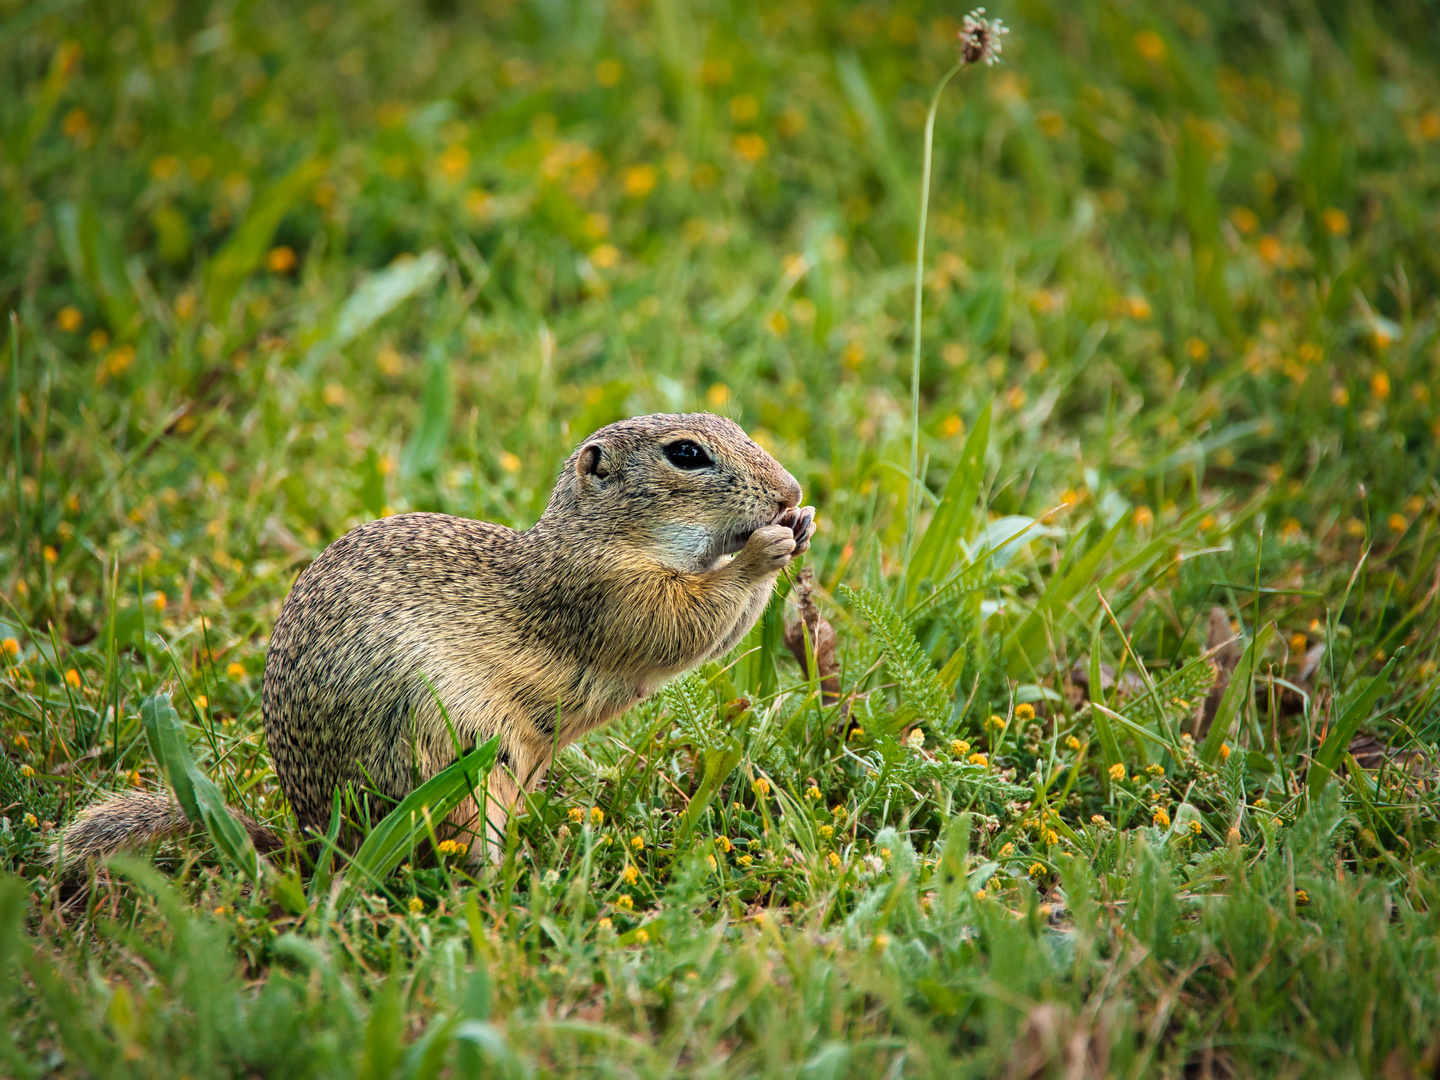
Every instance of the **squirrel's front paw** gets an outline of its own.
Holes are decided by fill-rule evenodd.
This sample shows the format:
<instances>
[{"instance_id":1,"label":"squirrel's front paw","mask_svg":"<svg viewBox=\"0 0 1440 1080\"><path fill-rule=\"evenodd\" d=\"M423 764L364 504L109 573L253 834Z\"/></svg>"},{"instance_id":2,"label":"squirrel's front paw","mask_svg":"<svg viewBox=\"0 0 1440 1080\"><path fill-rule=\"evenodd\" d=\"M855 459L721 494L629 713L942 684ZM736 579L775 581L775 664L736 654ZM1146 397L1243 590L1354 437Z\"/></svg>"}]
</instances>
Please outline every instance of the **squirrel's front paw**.
<instances>
[{"instance_id":1,"label":"squirrel's front paw","mask_svg":"<svg viewBox=\"0 0 1440 1080\"><path fill-rule=\"evenodd\" d=\"M811 506L793 507L783 512L777 524L791 529L796 546L791 556L799 556L808 549L815 530L815 508Z\"/></svg>"},{"instance_id":2,"label":"squirrel's front paw","mask_svg":"<svg viewBox=\"0 0 1440 1080\"><path fill-rule=\"evenodd\" d=\"M751 534L740 557L758 572L764 574L777 572L790 563L797 549L795 529L790 525L784 523L762 527Z\"/></svg>"}]
</instances>

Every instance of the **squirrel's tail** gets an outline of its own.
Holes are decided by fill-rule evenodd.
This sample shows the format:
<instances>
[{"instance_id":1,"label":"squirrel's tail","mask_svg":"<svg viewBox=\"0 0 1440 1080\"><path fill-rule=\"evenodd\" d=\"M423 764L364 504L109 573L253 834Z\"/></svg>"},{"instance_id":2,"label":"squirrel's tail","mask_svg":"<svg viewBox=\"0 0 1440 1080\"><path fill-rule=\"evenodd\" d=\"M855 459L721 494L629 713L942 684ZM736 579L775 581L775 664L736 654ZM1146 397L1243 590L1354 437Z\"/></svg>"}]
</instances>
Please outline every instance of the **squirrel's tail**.
<instances>
[{"instance_id":1,"label":"squirrel's tail","mask_svg":"<svg viewBox=\"0 0 1440 1080\"><path fill-rule=\"evenodd\" d=\"M191 832L200 827L187 819L179 805L164 792L132 792L117 795L85 809L63 830L61 840L51 848L48 861L53 862L62 855L67 862L82 862L96 858L103 858L125 848L139 846L163 838ZM281 848L284 843L276 834L242 813L232 810L232 814L246 830L258 852L262 854Z\"/></svg>"}]
</instances>

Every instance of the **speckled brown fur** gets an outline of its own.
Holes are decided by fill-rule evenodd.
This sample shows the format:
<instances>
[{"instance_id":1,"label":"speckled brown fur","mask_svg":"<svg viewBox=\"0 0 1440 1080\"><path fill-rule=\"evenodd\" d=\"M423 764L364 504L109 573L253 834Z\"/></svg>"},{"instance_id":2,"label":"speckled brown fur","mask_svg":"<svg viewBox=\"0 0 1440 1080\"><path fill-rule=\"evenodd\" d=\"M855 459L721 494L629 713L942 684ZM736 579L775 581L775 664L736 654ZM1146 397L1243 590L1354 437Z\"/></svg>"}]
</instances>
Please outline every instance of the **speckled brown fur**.
<instances>
[{"instance_id":1,"label":"speckled brown fur","mask_svg":"<svg viewBox=\"0 0 1440 1080\"><path fill-rule=\"evenodd\" d=\"M761 614L782 568L809 546L814 511L797 509L801 492L797 481L730 420L707 414L641 416L602 428L570 454L542 518L527 532L438 514L403 514L363 524L328 546L298 579L273 628L263 684L264 726L275 770L304 830L323 831L329 822L334 790L370 791L374 817L455 759L455 738L466 749L499 732L500 762L490 780L489 830L494 837L523 785L533 788L548 766L553 746L564 746L643 699L665 680L732 648ZM664 447L690 439L706 450L714 466L687 472L667 460ZM454 831L475 835L479 816L473 803L450 816ZM444 703L454 738L436 700Z\"/></svg>"}]
</instances>

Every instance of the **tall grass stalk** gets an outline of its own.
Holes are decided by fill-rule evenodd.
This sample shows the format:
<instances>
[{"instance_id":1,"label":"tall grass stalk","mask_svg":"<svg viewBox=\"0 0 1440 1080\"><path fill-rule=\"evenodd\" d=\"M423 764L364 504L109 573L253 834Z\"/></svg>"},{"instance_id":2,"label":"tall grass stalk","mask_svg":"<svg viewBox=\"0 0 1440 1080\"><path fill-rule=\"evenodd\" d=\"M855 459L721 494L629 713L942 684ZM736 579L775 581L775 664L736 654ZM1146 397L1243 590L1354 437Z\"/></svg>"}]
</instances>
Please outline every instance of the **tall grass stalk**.
<instances>
[{"instance_id":1,"label":"tall grass stalk","mask_svg":"<svg viewBox=\"0 0 1440 1080\"><path fill-rule=\"evenodd\" d=\"M906 528L905 571L907 579L915 532L921 479L919 474L920 374L922 339L923 278L926 233L933 152L933 132L940 99L946 86L965 65L964 59L956 62L936 87L927 114L924 130L921 189L915 259L914 296L914 323L911 372L911 423L910 502ZM902 580L902 593L908 586L908 580Z\"/></svg>"}]
</instances>

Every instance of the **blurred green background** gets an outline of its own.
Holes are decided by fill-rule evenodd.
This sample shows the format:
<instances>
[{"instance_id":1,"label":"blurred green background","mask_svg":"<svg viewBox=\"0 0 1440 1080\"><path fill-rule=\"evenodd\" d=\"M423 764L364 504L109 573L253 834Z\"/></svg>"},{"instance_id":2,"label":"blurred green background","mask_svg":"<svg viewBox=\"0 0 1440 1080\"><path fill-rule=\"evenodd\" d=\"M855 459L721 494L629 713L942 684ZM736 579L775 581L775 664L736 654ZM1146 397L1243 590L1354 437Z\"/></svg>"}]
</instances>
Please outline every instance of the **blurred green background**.
<instances>
[{"instance_id":1,"label":"blurred green background","mask_svg":"<svg viewBox=\"0 0 1440 1080\"><path fill-rule=\"evenodd\" d=\"M781 940L760 929L717 960L704 927L669 923L666 951L586 938L598 909L579 912L549 953L549 869L577 872L554 832L580 804L548 803L522 826L529 867L470 897L497 926L497 1008L541 1047L571 1047L536 1002L562 1001L640 1041L611 1051L639 1076L714 1054L740 1071L870 1075L907 1052L939 1074L961 1059L981 1074L1079 1028L1125 1069L1275 1069L1287 1062L1434 1065L1434 768L1412 787L1404 770L1440 736L1436 678L1440 528L1440 16L1427 2L1006 2L1003 65L961 72L939 103L926 264L920 398L921 511L909 518L911 321L922 127L935 84L954 61L962 9L927 3L576 0L301 3L0 0L0 310L11 313L0 419L0 615L5 867L27 877L35 942L77 971L90 961L36 860L50 825L107 790L157 779L136 715L140 697L178 676L201 763L257 816L289 823L260 742L258 692L269 628L297 571L356 522L398 510L440 510L526 527L540 514L559 463L590 430L636 412L706 409L734 416L799 478L820 514L812 565L853 686L868 688L873 761L904 762L911 689L943 674L948 718L915 729L935 747L961 736L1001 760L988 714L1014 707L1015 681L1051 715L1005 753L1008 772L1071 770L1060 846L1087 851L1128 914L1045 948L987 917L942 948L915 929L943 823L926 774L875 818L844 725L751 755L782 782L854 810L852 834L740 871L723 888L649 862L640 886L678 911L769 902L828 940L829 953L785 937L794 969L858 987L798 1004L778 989L716 1002L691 1043L669 995L684 963L725 987L768 964ZM1307 692L1301 715L1247 701L1228 773L1153 749L1183 717L1128 709L1130 782L1088 759L1094 713L1071 711L1064 677L1077 656L1194 674L1215 603L1243 636L1276 622L1267 664ZM98 986L69 993L28 967L45 1004L6 998L38 1065L73 1007L70 1068L159 1069L166 1038L190 1045L184 964L245 962L268 979L284 929L255 897L229 938L186 929L142 1014ZM987 403L994 404L979 488L986 511L933 575L975 593L938 612L895 585ZM1043 792L1019 810L986 787L995 827L974 842L1001 870L990 890L1038 936L1058 873ZM676 841L677 806L664 769L628 794L607 732L566 760L556 798L605 800L615 834L656 824L646 852ZM372 1031L370 1076L428 1001L413 982L402 1006L388 988L363 1009L330 989L289 1008L346 1045ZM1344 713L1400 765L1313 811L1301 781L1316 743ZM248 903L209 853L179 874L193 913L124 894L148 941ZM406 962L450 964L469 933L449 883L424 869L397 886L440 919ZM774 608L725 689L796 702ZM393 895L326 972L340 980L398 963L387 931L406 909ZM895 828L913 827L922 861L884 897L877 877L829 879L897 847ZM693 786L711 736L684 729L664 767ZM661 728L658 702L612 729L637 757ZM1028 542L972 564L982 538L1044 520ZM199 1040L186 1068L272 1057ZM899 660L884 603L901 608L920 648ZM589 963L612 966L592 1001L566 979ZM973 966L1030 997L1001 999L964 982ZM1195 779L1196 841L1169 829ZM887 597L853 616L841 584ZM119 934L99 968L128 972ZM1086 996L1113 974L1123 1005ZM634 869L620 844L595 865ZM1276 924L1294 966L1272 965ZM1242 880L1223 910L1198 903ZM1077 909L1094 882L1065 877ZM1103 584L1118 618L1101 619L1095 587ZM871 1038L849 1059L825 1047Z\"/></svg>"}]
</instances>

